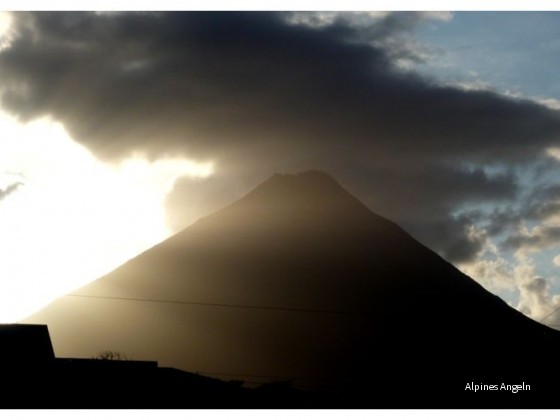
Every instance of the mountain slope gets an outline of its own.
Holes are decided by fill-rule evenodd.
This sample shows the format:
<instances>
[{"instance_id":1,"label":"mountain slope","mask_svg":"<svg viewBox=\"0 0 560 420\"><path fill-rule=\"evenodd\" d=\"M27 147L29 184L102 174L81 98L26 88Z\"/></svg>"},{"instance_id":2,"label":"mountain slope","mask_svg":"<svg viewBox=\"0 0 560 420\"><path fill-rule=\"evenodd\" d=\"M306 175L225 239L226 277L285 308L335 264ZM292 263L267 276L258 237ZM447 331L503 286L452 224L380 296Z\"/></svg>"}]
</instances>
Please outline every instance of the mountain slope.
<instances>
[{"instance_id":1,"label":"mountain slope","mask_svg":"<svg viewBox=\"0 0 560 420\"><path fill-rule=\"evenodd\" d=\"M375 378L389 387L397 387L401 376L424 374L451 381L464 388L465 380L483 380L483 375L505 376L514 370L526 374L519 363L535 363L535 354L543 356L559 348L559 334L523 316L404 232L397 225L371 212L328 175L315 171L294 175L276 175L235 203L199 221L178 234L142 254L97 281L75 292L76 295L115 297L124 299L63 297L32 317L28 321L49 324L57 356L88 357L106 348L122 351L137 359L159 360L160 364L197 372L216 372L216 376L265 381L277 378L294 378L298 386L330 389L344 383L354 390ZM446 361L453 360L453 371Z\"/></svg>"}]
</instances>

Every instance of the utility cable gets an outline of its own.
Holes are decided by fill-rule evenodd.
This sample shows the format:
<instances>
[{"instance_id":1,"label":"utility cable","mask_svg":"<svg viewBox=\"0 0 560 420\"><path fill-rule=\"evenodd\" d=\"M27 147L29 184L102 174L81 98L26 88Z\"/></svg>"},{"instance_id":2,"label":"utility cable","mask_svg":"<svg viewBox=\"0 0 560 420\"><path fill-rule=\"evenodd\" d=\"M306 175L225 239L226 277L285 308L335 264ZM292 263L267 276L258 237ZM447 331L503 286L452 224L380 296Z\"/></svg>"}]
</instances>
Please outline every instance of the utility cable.
<instances>
[{"instance_id":1,"label":"utility cable","mask_svg":"<svg viewBox=\"0 0 560 420\"><path fill-rule=\"evenodd\" d=\"M258 310L280 311L327 314L348 315L355 315L366 316L370 314L363 312L355 312L335 310L308 309L304 308L298 308L274 306L243 305L208 302L182 301L176 300L155 299L107 296L88 295L77 294L66 294L65 296L71 297L100 299L117 300L143 302L162 303L166 304L185 305L207 306L218 307Z\"/></svg>"}]
</instances>

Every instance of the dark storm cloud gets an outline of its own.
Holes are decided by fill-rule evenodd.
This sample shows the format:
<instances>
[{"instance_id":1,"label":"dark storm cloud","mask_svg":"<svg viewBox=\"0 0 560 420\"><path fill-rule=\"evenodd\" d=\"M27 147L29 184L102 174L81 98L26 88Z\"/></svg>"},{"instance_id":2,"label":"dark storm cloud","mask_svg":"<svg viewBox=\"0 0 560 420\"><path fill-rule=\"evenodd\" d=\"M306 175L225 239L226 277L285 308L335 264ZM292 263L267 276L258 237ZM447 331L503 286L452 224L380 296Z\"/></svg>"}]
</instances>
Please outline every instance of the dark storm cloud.
<instances>
[{"instance_id":1,"label":"dark storm cloud","mask_svg":"<svg viewBox=\"0 0 560 420\"><path fill-rule=\"evenodd\" d=\"M341 18L320 29L287 24L283 13L136 13L99 16L89 13L16 13L17 37L11 47L0 54L3 106L26 120L47 113L62 121L73 136L103 158L117 158L138 149L154 156L175 153L216 161L218 171L248 187L274 172L318 168L331 172L377 210L415 230L424 241L443 244L441 236L456 235L445 253L464 259L475 254L479 246L464 242L466 225L447 216L452 207L464 202L512 199L516 193L515 176L489 177L482 169L462 170L458 163L468 163L480 168L487 163L524 163L539 156L545 148L556 144L560 131L560 114L535 103L503 97L491 92L477 92L439 86L394 66L397 58L414 59L414 50L397 42L401 34L412 31L421 19L421 14L391 14L369 27L359 27ZM431 228L418 228L439 224L444 235L433 234Z\"/></svg>"},{"instance_id":2,"label":"dark storm cloud","mask_svg":"<svg viewBox=\"0 0 560 420\"><path fill-rule=\"evenodd\" d=\"M538 250L552 246L557 246L560 241L560 226L542 226L527 234L522 234L510 236L503 244L506 248L517 250L522 249Z\"/></svg>"},{"instance_id":3,"label":"dark storm cloud","mask_svg":"<svg viewBox=\"0 0 560 420\"><path fill-rule=\"evenodd\" d=\"M417 231L417 237L423 239L425 243L433 249L437 251L446 259L455 263L462 263L475 260L483 249L488 236L483 233L476 234L471 230L474 225L474 221L467 216L462 216L457 218L451 217L442 218L438 221L433 221L423 224L417 222L418 226L411 224L411 231Z\"/></svg>"},{"instance_id":4,"label":"dark storm cloud","mask_svg":"<svg viewBox=\"0 0 560 420\"><path fill-rule=\"evenodd\" d=\"M425 62L429 57L442 54L442 51L437 48L425 45L415 41L413 36L414 32L426 19L426 13L422 12L409 12L405 13L391 13L381 20L375 25L370 25L362 29L362 39L366 41L371 41L375 45L382 48L391 60L404 62L419 63Z\"/></svg>"},{"instance_id":5,"label":"dark storm cloud","mask_svg":"<svg viewBox=\"0 0 560 420\"><path fill-rule=\"evenodd\" d=\"M539 220L537 221L545 220L550 217L560 213L560 185L556 184L549 184L541 186L535 187L529 198L529 202L523 214L523 217L529 220Z\"/></svg>"},{"instance_id":6,"label":"dark storm cloud","mask_svg":"<svg viewBox=\"0 0 560 420\"><path fill-rule=\"evenodd\" d=\"M516 177L510 173L492 176L480 169L470 169L441 164L437 165L428 165L424 161L420 161L424 166L412 164L403 168L398 165L376 168L360 171L356 168L338 168L348 181L348 185L359 191L368 205L383 215L396 219L405 226L411 234L442 254L446 258L457 263L473 260L482 248L486 239L484 235L468 235L470 228L479 222L480 215L473 212L454 217L449 214L460 204L473 204L488 202L510 201L516 199L518 192Z\"/></svg>"},{"instance_id":7,"label":"dark storm cloud","mask_svg":"<svg viewBox=\"0 0 560 420\"><path fill-rule=\"evenodd\" d=\"M560 214L560 185L547 183L539 185L533 185L529 194L523 197L518 199L515 206L508 206L507 208L484 215L480 215L476 216L477 222L483 221L486 223L485 230L490 235L497 235L513 231L517 233L510 236L505 242L508 248L512 249L516 249L524 245L528 245L535 246L540 243L544 246L549 246L551 241L554 240L554 234L547 240L551 233L546 226L548 219ZM542 225L542 231L536 233L536 236L521 235L518 233L526 222L533 224Z\"/></svg>"},{"instance_id":8,"label":"dark storm cloud","mask_svg":"<svg viewBox=\"0 0 560 420\"><path fill-rule=\"evenodd\" d=\"M280 14L258 13L192 13L99 15L54 12L18 15L20 35L11 48L0 54L0 70L5 87L3 103L14 112L27 117L49 112L63 120L78 139L100 153L119 153L140 147L155 152L167 152L170 144L191 149L202 155L212 156L218 150L272 143L272 149L279 148L286 154L297 152L312 154L321 152L316 146L367 153L380 153L384 157L397 155L412 158L483 158L499 160L521 158L538 153L558 136L560 121L557 113L533 103L506 99L487 92L470 92L433 86L417 77L395 71L384 49L363 43L361 30L338 23L319 29L287 25ZM411 25L405 14L385 18L377 24L380 39Z\"/></svg>"}]
</instances>

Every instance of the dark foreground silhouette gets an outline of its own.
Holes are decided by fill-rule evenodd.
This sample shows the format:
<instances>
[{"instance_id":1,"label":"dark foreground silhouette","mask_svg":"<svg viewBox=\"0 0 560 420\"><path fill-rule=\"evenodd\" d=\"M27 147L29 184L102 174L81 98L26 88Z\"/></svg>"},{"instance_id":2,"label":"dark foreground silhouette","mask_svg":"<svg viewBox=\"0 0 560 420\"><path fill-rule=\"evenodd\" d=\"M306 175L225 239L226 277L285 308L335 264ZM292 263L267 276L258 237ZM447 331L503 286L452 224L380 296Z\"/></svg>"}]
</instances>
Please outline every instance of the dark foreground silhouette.
<instances>
[{"instance_id":1,"label":"dark foreground silhouette","mask_svg":"<svg viewBox=\"0 0 560 420\"><path fill-rule=\"evenodd\" d=\"M504 370L497 374L496 366L485 366L485 373L479 376L475 371L467 372L463 365L450 366L447 376L437 367L430 373L431 367L415 368L406 373L381 363L371 377L356 378L351 382L333 384L330 390L303 390L295 388L288 382L274 382L251 388L244 387L241 381L224 381L171 368L159 368L157 362L116 360L55 358L46 325L0 325L0 348L2 380L2 408L360 408L421 408L432 407L449 408L498 407L539 408L556 406L555 399L558 387L546 382L551 378L539 372L518 374L511 370ZM536 363L532 367L545 367L544 363ZM476 380L469 382L467 379L480 378L483 383Z\"/></svg>"},{"instance_id":2,"label":"dark foreground silhouette","mask_svg":"<svg viewBox=\"0 0 560 420\"><path fill-rule=\"evenodd\" d=\"M101 348L113 348L186 371L238 372L245 375L289 378L295 389L275 384L265 394L216 381L208 389L194 384L207 379L157 369L153 376L140 376L114 390L92 388L88 376L66 371L70 399L61 394L56 404L110 405L119 401L125 406L221 407L225 406L409 408L516 407L558 408L558 371L554 361L560 350L560 333L525 317L417 241L392 222L374 214L325 173L309 172L297 175L275 175L240 200L193 225L97 281L75 292L76 297L63 297L28 320L49 325L56 350L67 356L93 355ZM119 381L106 379L107 388Z\"/></svg>"}]
</instances>

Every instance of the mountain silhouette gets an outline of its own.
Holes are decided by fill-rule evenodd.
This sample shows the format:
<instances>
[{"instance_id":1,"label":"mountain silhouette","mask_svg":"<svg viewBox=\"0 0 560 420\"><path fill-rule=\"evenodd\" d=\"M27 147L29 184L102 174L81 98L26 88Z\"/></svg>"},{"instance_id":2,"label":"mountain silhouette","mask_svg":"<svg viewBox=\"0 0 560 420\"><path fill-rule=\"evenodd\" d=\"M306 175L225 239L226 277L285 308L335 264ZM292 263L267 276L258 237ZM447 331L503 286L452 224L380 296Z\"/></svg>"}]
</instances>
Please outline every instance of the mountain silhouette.
<instances>
[{"instance_id":1,"label":"mountain silhouette","mask_svg":"<svg viewBox=\"0 0 560 420\"><path fill-rule=\"evenodd\" d=\"M265 382L283 378L302 388L332 392L341 405L374 407L443 406L522 406L539 392L546 397L558 391L550 364L560 348L560 333L525 317L419 242L394 223L372 212L328 175L318 171L273 176L238 201L199 221L96 281L56 301L28 319L31 323L48 323L57 356L86 357L106 348L118 350L138 359L158 360L160 364L228 379ZM533 383L531 393L475 393L464 390L471 383Z\"/></svg>"}]
</instances>

